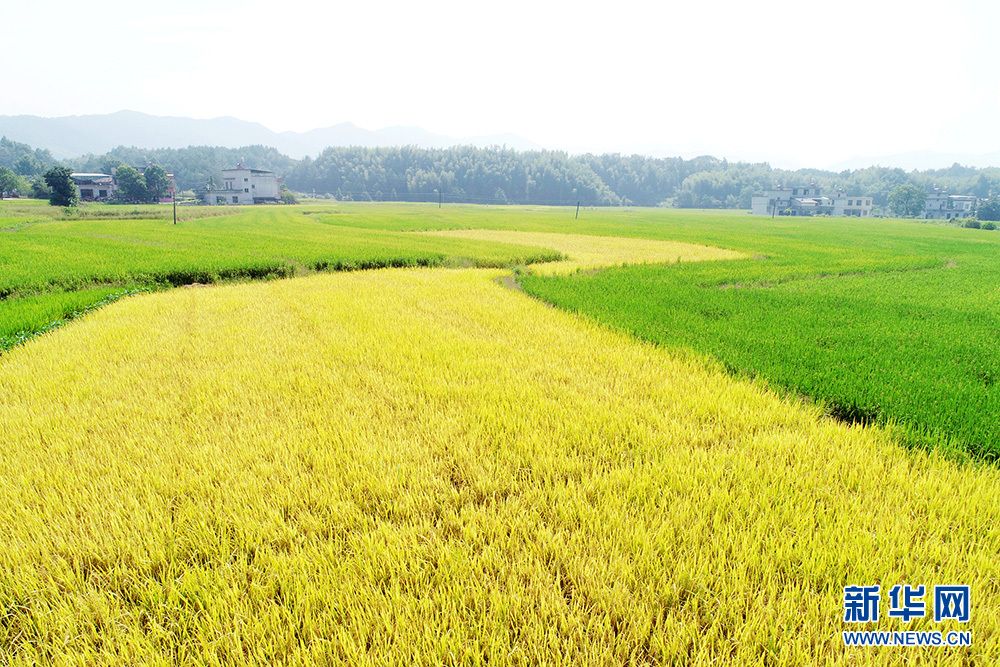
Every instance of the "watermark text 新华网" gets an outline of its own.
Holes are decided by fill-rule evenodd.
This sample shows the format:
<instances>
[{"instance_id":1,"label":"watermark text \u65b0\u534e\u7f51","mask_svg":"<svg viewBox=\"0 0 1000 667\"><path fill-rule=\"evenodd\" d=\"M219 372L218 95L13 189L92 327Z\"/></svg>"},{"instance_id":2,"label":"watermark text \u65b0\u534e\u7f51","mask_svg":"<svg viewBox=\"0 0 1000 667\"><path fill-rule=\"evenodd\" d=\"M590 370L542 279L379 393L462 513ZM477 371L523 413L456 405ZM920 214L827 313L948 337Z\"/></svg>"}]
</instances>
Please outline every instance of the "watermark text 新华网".
<instances>
[{"instance_id":1,"label":"watermark text \u65b0\u534e\u7f51","mask_svg":"<svg viewBox=\"0 0 1000 667\"><path fill-rule=\"evenodd\" d=\"M970 631L947 631L843 631L844 646L971 646L972 635ZM933 586L933 616L935 624L951 619L963 624L969 622L971 615L971 601L970 586ZM880 613L881 589L879 585L866 586L844 586L844 623L857 623L878 622ZM896 585L889 592L890 607L888 617L908 623L917 618L925 618L928 614L925 586Z\"/></svg>"}]
</instances>

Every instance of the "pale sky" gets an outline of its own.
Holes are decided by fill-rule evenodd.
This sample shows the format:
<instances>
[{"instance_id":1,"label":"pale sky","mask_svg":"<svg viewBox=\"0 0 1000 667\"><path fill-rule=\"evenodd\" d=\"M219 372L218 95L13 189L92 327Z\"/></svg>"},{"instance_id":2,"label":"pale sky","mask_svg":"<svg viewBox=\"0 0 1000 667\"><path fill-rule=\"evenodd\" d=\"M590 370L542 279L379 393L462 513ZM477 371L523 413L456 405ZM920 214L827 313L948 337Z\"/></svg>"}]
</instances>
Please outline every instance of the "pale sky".
<instances>
[{"instance_id":1,"label":"pale sky","mask_svg":"<svg viewBox=\"0 0 1000 667\"><path fill-rule=\"evenodd\" d=\"M992 0L914 0L772 1L766 4L731 0L572 2L510 0L503 3L362 1L351 3L174 0L162 4L109 0L99 4L57 1L7 3L3 10L5 67L0 83L0 115L65 116L132 110L158 115L204 118L233 116L278 130L302 131L349 121L370 130L405 124L456 137L511 132L554 150L688 155L706 152L731 159L770 160L774 165L827 167L847 158L920 151L980 154L1000 151L1000 56L996 46L1000 4Z\"/></svg>"}]
</instances>

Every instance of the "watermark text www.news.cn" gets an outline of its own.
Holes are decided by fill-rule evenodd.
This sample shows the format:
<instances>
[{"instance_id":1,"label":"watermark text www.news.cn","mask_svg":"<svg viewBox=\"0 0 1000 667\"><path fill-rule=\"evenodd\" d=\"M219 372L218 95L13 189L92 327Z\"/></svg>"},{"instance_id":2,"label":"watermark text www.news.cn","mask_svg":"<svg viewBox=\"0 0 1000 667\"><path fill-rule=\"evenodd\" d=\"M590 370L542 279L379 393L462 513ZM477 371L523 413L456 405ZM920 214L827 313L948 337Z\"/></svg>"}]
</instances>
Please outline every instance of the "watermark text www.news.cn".
<instances>
[{"instance_id":1,"label":"watermark text www.news.cn","mask_svg":"<svg viewBox=\"0 0 1000 667\"><path fill-rule=\"evenodd\" d=\"M933 586L933 602L925 602L926 586L895 585L889 592L890 607L887 616L908 624L914 619L929 616L928 604L932 604L934 623L950 620L965 623L969 622L971 610L970 586ZM970 646L972 642L972 631L843 631L844 646ZM866 586L844 586L844 623L869 623L879 621L882 596L880 585Z\"/></svg>"}]
</instances>

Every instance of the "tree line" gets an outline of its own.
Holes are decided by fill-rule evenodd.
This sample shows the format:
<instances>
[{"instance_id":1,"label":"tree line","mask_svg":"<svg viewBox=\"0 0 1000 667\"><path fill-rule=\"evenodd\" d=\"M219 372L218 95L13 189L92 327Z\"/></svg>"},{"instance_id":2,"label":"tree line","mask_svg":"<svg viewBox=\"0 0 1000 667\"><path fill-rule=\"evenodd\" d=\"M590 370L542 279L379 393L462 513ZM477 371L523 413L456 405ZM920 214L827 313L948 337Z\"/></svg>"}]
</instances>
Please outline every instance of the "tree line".
<instances>
[{"instance_id":1,"label":"tree line","mask_svg":"<svg viewBox=\"0 0 1000 667\"><path fill-rule=\"evenodd\" d=\"M38 184L39 188L44 191L44 185L41 179L43 172L58 163L48 150L32 149L29 145L13 141L4 136L0 138L0 197L15 196L40 196L39 190L33 190L33 184Z\"/></svg>"},{"instance_id":2,"label":"tree line","mask_svg":"<svg viewBox=\"0 0 1000 667\"><path fill-rule=\"evenodd\" d=\"M775 186L800 187L815 183L825 192L843 191L849 195L872 197L874 206L887 210L890 193L905 184L928 191L937 186L955 194L972 194L982 199L1000 193L1000 168L971 168L956 164L944 169L907 172L899 168L875 167L837 172L811 169L781 170L764 163L731 162L706 155L692 159L613 154L570 155L561 151L517 151L503 147L457 146L443 150L413 147L329 147L315 157L296 160L265 146L250 146L234 149L202 146L179 149L145 149L121 146L103 155L88 155L58 163L48 152L5 139L0 140L0 190L7 194L38 195L46 189L41 175L54 165L66 166L74 171L109 173L113 167L147 167L155 164L174 174L175 185L182 191L196 191L217 180L222 170L242 162L254 168L275 171L292 191L321 197L361 201L453 201L500 204L557 204L667 206L686 208L750 208L751 197Z\"/></svg>"}]
</instances>

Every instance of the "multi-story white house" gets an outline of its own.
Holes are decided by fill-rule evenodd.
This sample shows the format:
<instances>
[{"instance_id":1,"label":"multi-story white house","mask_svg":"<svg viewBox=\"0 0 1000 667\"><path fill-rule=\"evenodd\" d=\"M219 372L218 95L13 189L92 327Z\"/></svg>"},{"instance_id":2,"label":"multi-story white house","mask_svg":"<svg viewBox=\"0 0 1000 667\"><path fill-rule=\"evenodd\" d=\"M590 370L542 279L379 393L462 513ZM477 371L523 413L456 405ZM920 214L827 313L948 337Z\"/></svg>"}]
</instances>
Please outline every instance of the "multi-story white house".
<instances>
[{"instance_id":1,"label":"multi-story white house","mask_svg":"<svg viewBox=\"0 0 1000 667\"><path fill-rule=\"evenodd\" d=\"M205 189L199 193L204 203L211 204L249 205L280 201L280 181L274 172L247 168L240 162L236 168L222 170L222 188Z\"/></svg>"},{"instance_id":2,"label":"multi-story white house","mask_svg":"<svg viewBox=\"0 0 1000 667\"><path fill-rule=\"evenodd\" d=\"M813 184L807 187L784 188L780 187L767 191L761 196L752 197L752 215L783 215L806 216L824 214L829 215L867 217L871 215L872 203L871 197L857 196L847 196L842 191L832 196L823 195L817 185Z\"/></svg>"},{"instance_id":3,"label":"multi-story white house","mask_svg":"<svg viewBox=\"0 0 1000 667\"><path fill-rule=\"evenodd\" d=\"M816 200L820 197L820 190L815 186L800 188L787 188L779 186L774 189L767 191L761 196L752 197L752 213L756 215L784 215L786 211L801 211L804 215L806 210L814 212L824 203Z\"/></svg>"},{"instance_id":4,"label":"multi-story white house","mask_svg":"<svg viewBox=\"0 0 1000 667\"><path fill-rule=\"evenodd\" d=\"M940 188L934 188L933 192L926 196L924 216L927 219L942 219L967 218L972 216L976 202L976 197L972 195L950 195L944 190Z\"/></svg>"},{"instance_id":5,"label":"multi-story white house","mask_svg":"<svg viewBox=\"0 0 1000 667\"><path fill-rule=\"evenodd\" d=\"M832 215L837 216L870 217L872 208L872 198L863 196L847 196L842 192L838 192L833 198L833 208Z\"/></svg>"}]
</instances>

